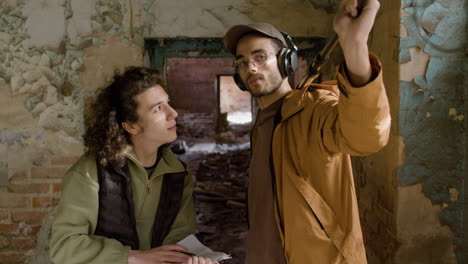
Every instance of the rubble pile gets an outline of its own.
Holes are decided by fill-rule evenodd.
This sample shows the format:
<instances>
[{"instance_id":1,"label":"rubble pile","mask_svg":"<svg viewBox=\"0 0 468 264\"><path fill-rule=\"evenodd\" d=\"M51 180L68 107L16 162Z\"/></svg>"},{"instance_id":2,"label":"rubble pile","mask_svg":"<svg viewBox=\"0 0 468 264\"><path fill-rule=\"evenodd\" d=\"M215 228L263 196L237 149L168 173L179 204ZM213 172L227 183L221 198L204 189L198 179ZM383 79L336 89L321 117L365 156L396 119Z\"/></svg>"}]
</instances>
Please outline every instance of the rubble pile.
<instances>
[{"instance_id":1,"label":"rubble pile","mask_svg":"<svg viewBox=\"0 0 468 264\"><path fill-rule=\"evenodd\" d=\"M245 238L247 233L247 203L246 199L247 185L247 172L250 153L248 148L243 148L223 153L201 154L203 157L199 163L198 169L194 175L195 179L194 190L195 205L197 209L198 237L204 244L216 251L221 251L232 254L233 259L225 261L226 264L239 264L243 263L244 259Z\"/></svg>"}]
</instances>

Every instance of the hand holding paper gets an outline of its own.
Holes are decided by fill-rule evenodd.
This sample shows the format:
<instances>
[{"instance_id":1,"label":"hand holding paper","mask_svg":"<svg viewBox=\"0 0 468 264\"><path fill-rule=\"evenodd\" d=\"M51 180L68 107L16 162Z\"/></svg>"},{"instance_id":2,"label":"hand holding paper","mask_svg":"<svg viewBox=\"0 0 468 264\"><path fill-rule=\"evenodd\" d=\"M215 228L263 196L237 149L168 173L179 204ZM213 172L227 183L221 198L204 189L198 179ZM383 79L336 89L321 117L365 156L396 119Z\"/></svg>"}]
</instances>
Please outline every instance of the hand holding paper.
<instances>
[{"instance_id":1,"label":"hand holding paper","mask_svg":"<svg viewBox=\"0 0 468 264\"><path fill-rule=\"evenodd\" d=\"M212 250L204 245L193 235L190 235L185 238L177 243L177 244L182 246L188 249L190 253L192 253L199 257L210 258L213 262L217 262L228 259L231 259L231 256L225 253L221 252L216 252Z\"/></svg>"}]
</instances>

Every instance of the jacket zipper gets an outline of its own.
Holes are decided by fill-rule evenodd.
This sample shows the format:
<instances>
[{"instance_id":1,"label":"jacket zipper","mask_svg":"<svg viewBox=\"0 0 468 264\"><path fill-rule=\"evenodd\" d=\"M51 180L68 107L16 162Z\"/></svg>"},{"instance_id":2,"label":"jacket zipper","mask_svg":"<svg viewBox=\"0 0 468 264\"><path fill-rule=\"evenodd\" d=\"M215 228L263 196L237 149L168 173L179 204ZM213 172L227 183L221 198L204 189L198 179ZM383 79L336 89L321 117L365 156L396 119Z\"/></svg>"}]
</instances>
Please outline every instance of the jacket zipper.
<instances>
[{"instance_id":1,"label":"jacket zipper","mask_svg":"<svg viewBox=\"0 0 468 264\"><path fill-rule=\"evenodd\" d=\"M156 177L152 177L146 181L146 191L141 204L140 208L138 212L138 215L141 215L143 209L147 198L151 189L151 181Z\"/></svg>"},{"instance_id":2,"label":"jacket zipper","mask_svg":"<svg viewBox=\"0 0 468 264\"><path fill-rule=\"evenodd\" d=\"M148 178L146 185L146 194L148 195L150 191L150 181Z\"/></svg>"}]
</instances>

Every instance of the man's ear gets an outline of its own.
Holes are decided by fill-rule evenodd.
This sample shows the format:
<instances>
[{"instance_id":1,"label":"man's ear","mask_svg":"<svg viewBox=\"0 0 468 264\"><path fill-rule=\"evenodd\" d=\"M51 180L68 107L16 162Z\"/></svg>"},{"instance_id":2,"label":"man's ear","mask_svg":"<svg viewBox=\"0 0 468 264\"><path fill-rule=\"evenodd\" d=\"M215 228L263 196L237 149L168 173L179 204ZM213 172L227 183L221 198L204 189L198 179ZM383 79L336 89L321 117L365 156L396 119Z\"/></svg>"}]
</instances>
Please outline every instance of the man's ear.
<instances>
[{"instance_id":1,"label":"man's ear","mask_svg":"<svg viewBox=\"0 0 468 264\"><path fill-rule=\"evenodd\" d=\"M132 123L122 122L122 126L126 132L127 131L130 135L136 135L141 132L141 127L135 123Z\"/></svg>"}]
</instances>

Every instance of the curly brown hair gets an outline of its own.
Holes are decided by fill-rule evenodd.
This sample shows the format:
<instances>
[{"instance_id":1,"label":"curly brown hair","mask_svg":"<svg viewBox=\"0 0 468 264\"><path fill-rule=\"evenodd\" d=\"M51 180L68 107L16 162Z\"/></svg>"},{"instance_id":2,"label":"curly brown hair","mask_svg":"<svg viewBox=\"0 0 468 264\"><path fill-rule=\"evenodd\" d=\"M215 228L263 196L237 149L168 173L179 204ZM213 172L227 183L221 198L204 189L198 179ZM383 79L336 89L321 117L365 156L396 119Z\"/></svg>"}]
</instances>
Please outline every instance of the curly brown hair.
<instances>
[{"instance_id":1,"label":"curly brown hair","mask_svg":"<svg viewBox=\"0 0 468 264\"><path fill-rule=\"evenodd\" d=\"M90 153L95 155L98 161L104 166L110 165L114 166L123 167L126 162L125 152L131 147L131 143L129 135L122 126L122 122L135 122L138 120L137 109L138 104L135 97L139 94L154 86L159 85L163 88L163 83L160 75L157 70L141 67L127 67L123 73L116 72L111 82L105 87L100 89L95 99L91 102L89 111L85 116L85 132L83 137L85 146Z\"/></svg>"}]
</instances>

